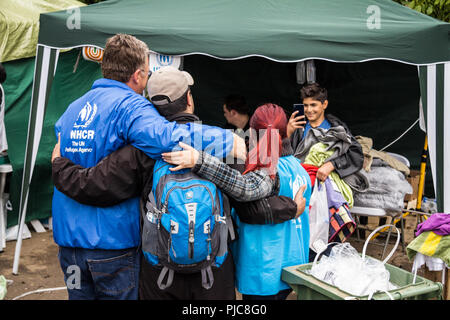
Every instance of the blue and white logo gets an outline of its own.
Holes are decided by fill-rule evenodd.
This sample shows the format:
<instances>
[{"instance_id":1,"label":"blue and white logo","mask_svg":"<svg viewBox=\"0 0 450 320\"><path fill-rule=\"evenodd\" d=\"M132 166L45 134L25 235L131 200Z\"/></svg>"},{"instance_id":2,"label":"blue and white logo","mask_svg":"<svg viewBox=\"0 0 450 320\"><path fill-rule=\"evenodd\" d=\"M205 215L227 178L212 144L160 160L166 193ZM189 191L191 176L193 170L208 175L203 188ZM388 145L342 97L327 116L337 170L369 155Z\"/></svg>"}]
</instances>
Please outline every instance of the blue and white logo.
<instances>
[{"instance_id":1,"label":"blue and white logo","mask_svg":"<svg viewBox=\"0 0 450 320\"><path fill-rule=\"evenodd\" d=\"M182 57L178 56L165 55L156 53L150 53L149 58L149 67L152 72L154 72L158 70L162 67L169 66L171 66L178 69L180 68L181 62Z\"/></svg>"},{"instance_id":2,"label":"blue and white logo","mask_svg":"<svg viewBox=\"0 0 450 320\"><path fill-rule=\"evenodd\" d=\"M83 107L79 113L77 118L74 124L74 128L86 128L93 120L95 116L97 111L97 107L95 103L92 107L88 101L84 107Z\"/></svg>"},{"instance_id":3,"label":"blue and white logo","mask_svg":"<svg viewBox=\"0 0 450 320\"><path fill-rule=\"evenodd\" d=\"M185 193L185 196L186 200L190 200L193 199L194 193L193 195L193 191L189 191Z\"/></svg>"},{"instance_id":4,"label":"blue and white logo","mask_svg":"<svg viewBox=\"0 0 450 320\"><path fill-rule=\"evenodd\" d=\"M293 183L291 179L290 181L290 185L291 189L293 192L293 196L294 198L301 186L307 184L306 178L299 175L297 175Z\"/></svg>"},{"instance_id":5,"label":"blue and white logo","mask_svg":"<svg viewBox=\"0 0 450 320\"><path fill-rule=\"evenodd\" d=\"M163 55L157 54L157 61L160 66L168 66L172 65L174 58L173 60L173 56L165 55Z\"/></svg>"}]
</instances>

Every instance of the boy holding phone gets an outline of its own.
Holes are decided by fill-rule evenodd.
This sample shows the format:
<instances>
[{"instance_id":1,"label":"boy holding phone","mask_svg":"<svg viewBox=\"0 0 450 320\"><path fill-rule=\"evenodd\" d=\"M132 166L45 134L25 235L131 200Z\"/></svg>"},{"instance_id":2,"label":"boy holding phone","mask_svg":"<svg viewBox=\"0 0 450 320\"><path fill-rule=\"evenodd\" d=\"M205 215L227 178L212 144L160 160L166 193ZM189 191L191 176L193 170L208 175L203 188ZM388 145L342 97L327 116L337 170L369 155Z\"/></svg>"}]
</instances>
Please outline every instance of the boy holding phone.
<instances>
[{"instance_id":1,"label":"boy holding phone","mask_svg":"<svg viewBox=\"0 0 450 320\"><path fill-rule=\"evenodd\" d=\"M364 158L360 144L354 138L346 124L336 117L330 114L325 114L325 111L328 106L327 90L316 83L312 83L307 85L301 89L301 94L304 110L303 116L301 107L297 105L289 120L287 128L287 134L291 141L294 153L311 128L322 128L327 130L333 127L342 126L351 138L351 145L346 153L330 161L325 162L317 171L317 178L324 182L331 172L336 171L342 179L358 171L362 168Z\"/></svg>"}]
</instances>

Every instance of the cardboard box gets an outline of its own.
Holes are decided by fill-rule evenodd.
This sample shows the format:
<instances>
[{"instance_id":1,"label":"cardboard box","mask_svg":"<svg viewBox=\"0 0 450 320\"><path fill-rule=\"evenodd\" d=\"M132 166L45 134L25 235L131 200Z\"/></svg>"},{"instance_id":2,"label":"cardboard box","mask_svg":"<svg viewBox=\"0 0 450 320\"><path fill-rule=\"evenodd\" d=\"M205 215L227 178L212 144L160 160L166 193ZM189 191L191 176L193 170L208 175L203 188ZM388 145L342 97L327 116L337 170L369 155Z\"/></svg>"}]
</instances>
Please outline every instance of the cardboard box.
<instances>
[{"instance_id":1,"label":"cardboard box","mask_svg":"<svg viewBox=\"0 0 450 320\"><path fill-rule=\"evenodd\" d=\"M418 195L419 184L420 176L420 171L416 170L411 170L409 175L407 178L408 183L410 183L413 189L413 193L411 194L406 194L404 200L407 202L417 199Z\"/></svg>"},{"instance_id":2,"label":"cardboard box","mask_svg":"<svg viewBox=\"0 0 450 320\"><path fill-rule=\"evenodd\" d=\"M442 275L443 271L445 274L444 278L445 276L443 287L442 296L444 300L450 300L450 288L449 281L450 273L450 269L445 269L442 271L429 271L427 267L426 266L421 268L425 268L425 273L424 277L432 281L437 282L441 282L442 280Z\"/></svg>"}]
</instances>

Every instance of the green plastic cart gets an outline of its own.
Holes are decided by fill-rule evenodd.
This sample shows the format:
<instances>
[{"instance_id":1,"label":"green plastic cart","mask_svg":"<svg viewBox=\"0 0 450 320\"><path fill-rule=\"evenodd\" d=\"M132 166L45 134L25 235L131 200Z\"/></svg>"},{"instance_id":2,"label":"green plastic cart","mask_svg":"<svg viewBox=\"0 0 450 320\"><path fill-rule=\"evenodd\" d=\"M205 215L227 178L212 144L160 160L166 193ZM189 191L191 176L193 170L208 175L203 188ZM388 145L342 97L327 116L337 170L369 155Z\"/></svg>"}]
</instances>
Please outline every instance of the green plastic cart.
<instances>
[{"instance_id":1,"label":"green plastic cart","mask_svg":"<svg viewBox=\"0 0 450 320\"><path fill-rule=\"evenodd\" d=\"M307 272L311 269L313 262L308 264L293 266L284 268L282 274L282 280L289 284L296 293L298 300L367 300L369 296L354 296L312 276ZM441 283L434 282L416 275L416 281L413 285L413 274L397 267L387 264L384 265L390 274L390 282L397 286L397 289L389 291L394 300L415 300L442 299L442 289L443 287ZM371 298L375 300L391 300L388 294L381 292L377 292Z\"/></svg>"}]
</instances>

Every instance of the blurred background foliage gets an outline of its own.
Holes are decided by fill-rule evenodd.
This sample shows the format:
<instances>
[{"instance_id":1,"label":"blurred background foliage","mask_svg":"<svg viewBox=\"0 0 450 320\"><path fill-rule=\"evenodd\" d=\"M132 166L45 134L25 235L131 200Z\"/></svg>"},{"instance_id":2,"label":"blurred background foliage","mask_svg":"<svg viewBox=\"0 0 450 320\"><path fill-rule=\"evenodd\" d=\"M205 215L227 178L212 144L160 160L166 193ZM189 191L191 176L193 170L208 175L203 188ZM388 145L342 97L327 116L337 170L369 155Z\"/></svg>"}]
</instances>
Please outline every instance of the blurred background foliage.
<instances>
[{"instance_id":1,"label":"blurred background foliage","mask_svg":"<svg viewBox=\"0 0 450 320\"><path fill-rule=\"evenodd\" d=\"M422 13L432 17L446 22L450 22L450 0L408 0L410 1L402 0L392 0L394 1Z\"/></svg>"}]
</instances>

